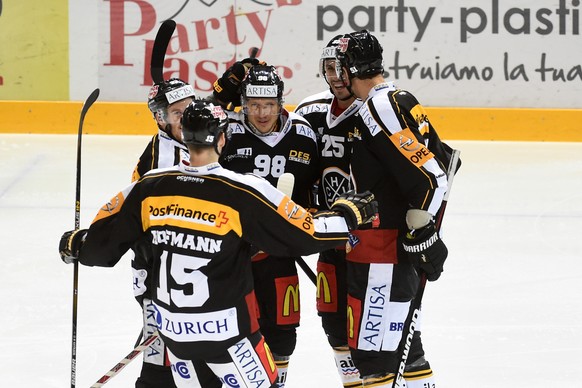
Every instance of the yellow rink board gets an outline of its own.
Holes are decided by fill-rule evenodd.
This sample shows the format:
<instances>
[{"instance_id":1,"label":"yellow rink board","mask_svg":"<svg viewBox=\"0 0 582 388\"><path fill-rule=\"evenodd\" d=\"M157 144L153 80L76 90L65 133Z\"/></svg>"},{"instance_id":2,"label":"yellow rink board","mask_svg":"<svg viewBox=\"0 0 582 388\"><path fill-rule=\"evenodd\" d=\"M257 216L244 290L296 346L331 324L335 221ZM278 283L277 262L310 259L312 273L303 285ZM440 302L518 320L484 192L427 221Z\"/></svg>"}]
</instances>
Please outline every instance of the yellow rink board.
<instances>
[{"instance_id":1,"label":"yellow rink board","mask_svg":"<svg viewBox=\"0 0 582 388\"><path fill-rule=\"evenodd\" d=\"M570 141L582 142L582 109L537 109L425 107L429 117L442 139L453 140L492 140L515 141ZM71 134L77 133L82 102L10 101L0 101L0 133ZM96 102L87 114L84 124L84 133L97 134L150 135L156 132L154 121L145 103Z\"/></svg>"}]
</instances>

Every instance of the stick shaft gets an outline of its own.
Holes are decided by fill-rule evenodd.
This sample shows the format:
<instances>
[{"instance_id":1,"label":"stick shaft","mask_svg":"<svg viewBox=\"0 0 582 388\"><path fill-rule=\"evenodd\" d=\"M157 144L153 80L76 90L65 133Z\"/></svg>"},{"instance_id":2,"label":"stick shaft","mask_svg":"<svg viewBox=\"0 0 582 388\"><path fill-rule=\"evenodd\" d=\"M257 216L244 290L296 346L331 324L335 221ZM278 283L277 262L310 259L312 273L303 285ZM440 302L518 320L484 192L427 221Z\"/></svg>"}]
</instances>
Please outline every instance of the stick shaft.
<instances>
[{"instance_id":1,"label":"stick shaft","mask_svg":"<svg viewBox=\"0 0 582 388\"><path fill-rule=\"evenodd\" d=\"M99 89L97 88L88 97L83 106L81 111L78 130L77 145L76 176L75 218L74 224L76 230L80 228L80 215L81 193L81 160L82 138L84 119L86 114L89 109L97 99L99 95ZM75 388L76 384L76 358L77 336L77 324L78 288L79 270L78 261L75 259L73 270L73 287L72 310L72 330L71 353L71 375L70 380L71 384L71 388Z\"/></svg>"},{"instance_id":2,"label":"stick shaft","mask_svg":"<svg viewBox=\"0 0 582 388\"><path fill-rule=\"evenodd\" d=\"M402 382L408 356L413 336L416 330L417 320L420 313L420 309L427 281L425 273L421 273L420 280L417 292L411 304L405 323L403 334L398 350L399 359L400 359L396 375L395 375L392 388L402 387L401 382ZM437 215L435 224L438 232L441 229L442 221L451 189L453 180L459 160L460 150L453 150L447 171L447 182L448 186L447 191L444 196L442 204ZM408 332L404 332L408 329Z\"/></svg>"}]
</instances>

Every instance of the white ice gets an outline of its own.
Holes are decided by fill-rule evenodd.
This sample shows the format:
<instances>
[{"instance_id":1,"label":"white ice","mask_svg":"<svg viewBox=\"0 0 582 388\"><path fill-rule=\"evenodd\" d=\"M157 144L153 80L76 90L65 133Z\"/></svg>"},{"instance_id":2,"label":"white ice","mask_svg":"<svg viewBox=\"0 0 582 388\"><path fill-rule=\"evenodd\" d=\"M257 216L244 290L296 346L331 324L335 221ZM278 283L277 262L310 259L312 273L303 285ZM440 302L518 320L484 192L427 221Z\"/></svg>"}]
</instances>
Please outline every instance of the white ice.
<instances>
[{"instance_id":1,"label":"white ice","mask_svg":"<svg viewBox=\"0 0 582 388\"><path fill-rule=\"evenodd\" d=\"M426 352L440 388L519 387L581 387L582 355L582 143L490 142L450 141L453 146L462 150L462 167L454 183L444 223L446 240L450 253L442 279L427 286L424 301L423 337ZM74 229L76 135L0 135L0 295L3 318L0 334L0 387L70 387L70 379L73 265L64 265L58 255L58 241L63 231ZM89 387L132 350L140 330L140 310L132 295L130 264L126 256L112 269L80 267L78 309L76 386ZM81 226L87 228L99 207L129 183L133 168L149 136L88 136L83 136L81 208ZM310 387L340 387L332 357L314 309L314 286L302 275L302 324L298 333L298 344L290 365L287 388ZM142 359L136 359L108 383L107 387L133 387ZM306 258L313 265L314 257Z\"/></svg>"}]
</instances>

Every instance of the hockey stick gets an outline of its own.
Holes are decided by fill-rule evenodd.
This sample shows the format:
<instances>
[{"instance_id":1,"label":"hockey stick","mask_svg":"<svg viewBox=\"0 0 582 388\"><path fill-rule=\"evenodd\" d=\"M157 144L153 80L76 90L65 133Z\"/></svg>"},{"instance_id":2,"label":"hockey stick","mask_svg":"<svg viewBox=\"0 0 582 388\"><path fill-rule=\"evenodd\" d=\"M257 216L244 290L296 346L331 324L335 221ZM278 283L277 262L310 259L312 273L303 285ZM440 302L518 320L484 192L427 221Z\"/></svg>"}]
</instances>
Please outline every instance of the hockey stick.
<instances>
[{"instance_id":1,"label":"hockey stick","mask_svg":"<svg viewBox=\"0 0 582 388\"><path fill-rule=\"evenodd\" d=\"M166 52L172 36L176 27L176 22L170 19L165 21L161 24L156 36L152 52L150 71L152 79L155 84L163 82L163 69Z\"/></svg>"},{"instance_id":2,"label":"hockey stick","mask_svg":"<svg viewBox=\"0 0 582 388\"><path fill-rule=\"evenodd\" d=\"M411 303L410 309L405 322L405 328L408 328L408 333L404 334L399 345L398 352L400 359L397 372L394 378L392 388L402 387L404 373L413 336L416 330L417 321L420 313L421 304L427 280L425 273L421 273L420 281L417 292ZM448 187L443 199L440 210L437 215L435 225L438 233L440 231L444 214L452 186L453 181L459 161L460 150L453 150L447 172L447 179Z\"/></svg>"},{"instance_id":3,"label":"hockey stick","mask_svg":"<svg viewBox=\"0 0 582 388\"><path fill-rule=\"evenodd\" d=\"M283 173L279 178L277 184L277 188L291 198L293 191L295 179L294 175L290 173ZM314 285L317 285L317 279L316 275L308 265L301 257L297 257L295 260L300 267L311 281L312 281Z\"/></svg>"},{"instance_id":4,"label":"hockey stick","mask_svg":"<svg viewBox=\"0 0 582 388\"><path fill-rule=\"evenodd\" d=\"M97 388L101 387L120 372L123 368L133 360L153 343L159 336L157 331L145 339L142 343L138 345L126 356L89 388Z\"/></svg>"},{"instance_id":5,"label":"hockey stick","mask_svg":"<svg viewBox=\"0 0 582 388\"><path fill-rule=\"evenodd\" d=\"M100 90L97 88L89 95L84 104L81 111L78 131L77 148L76 181L75 217L74 226L77 231L80 227L80 203L81 181L81 159L82 133L84 120L85 116L89 109L98 98ZM72 344L71 367L71 387L75 388L76 384L76 354L77 332L77 315L78 293L78 261L75 259L73 270L73 294L72 317Z\"/></svg>"}]
</instances>

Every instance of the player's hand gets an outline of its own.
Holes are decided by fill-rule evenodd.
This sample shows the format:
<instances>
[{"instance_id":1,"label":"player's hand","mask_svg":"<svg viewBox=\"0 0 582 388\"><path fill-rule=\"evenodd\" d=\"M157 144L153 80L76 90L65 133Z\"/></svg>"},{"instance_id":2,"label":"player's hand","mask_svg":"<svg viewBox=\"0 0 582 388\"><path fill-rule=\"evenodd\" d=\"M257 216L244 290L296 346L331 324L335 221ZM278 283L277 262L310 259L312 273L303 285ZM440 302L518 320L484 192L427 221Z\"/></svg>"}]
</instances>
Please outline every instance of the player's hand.
<instances>
[{"instance_id":1,"label":"player's hand","mask_svg":"<svg viewBox=\"0 0 582 388\"><path fill-rule=\"evenodd\" d=\"M76 260L78 260L79 252L87 234L87 229L78 229L76 230L68 231L63 234L60 240L59 247L59 251L61 258L64 262L68 264L72 263Z\"/></svg>"},{"instance_id":2,"label":"player's hand","mask_svg":"<svg viewBox=\"0 0 582 388\"><path fill-rule=\"evenodd\" d=\"M371 222L377 217L378 208L378 204L370 190L362 193L356 193L353 191L349 191L339 196L331 206L331 210L338 212L345 218L349 230L353 230L364 224Z\"/></svg>"},{"instance_id":3,"label":"player's hand","mask_svg":"<svg viewBox=\"0 0 582 388\"><path fill-rule=\"evenodd\" d=\"M448 250L445 244L440 238L432 220L429 224L419 229L408 232L403 240L403 246L409 257L413 265L425 273L428 281L434 281L438 279L443 271L444 263L448 255Z\"/></svg>"},{"instance_id":4,"label":"player's hand","mask_svg":"<svg viewBox=\"0 0 582 388\"><path fill-rule=\"evenodd\" d=\"M214 82L213 87L213 96L219 103L225 107L232 103L234 107L240 106L241 102L240 100L241 94L240 85L246 74L251 67L258 64L264 64L264 63L255 58L251 58L249 57L235 63L225 71L221 77Z\"/></svg>"}]
</instances>

